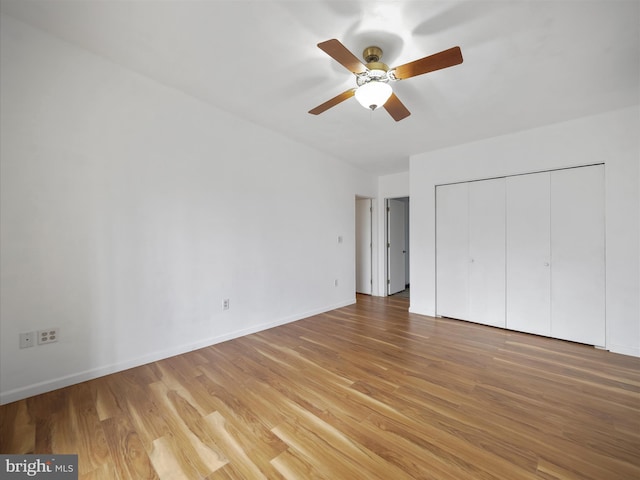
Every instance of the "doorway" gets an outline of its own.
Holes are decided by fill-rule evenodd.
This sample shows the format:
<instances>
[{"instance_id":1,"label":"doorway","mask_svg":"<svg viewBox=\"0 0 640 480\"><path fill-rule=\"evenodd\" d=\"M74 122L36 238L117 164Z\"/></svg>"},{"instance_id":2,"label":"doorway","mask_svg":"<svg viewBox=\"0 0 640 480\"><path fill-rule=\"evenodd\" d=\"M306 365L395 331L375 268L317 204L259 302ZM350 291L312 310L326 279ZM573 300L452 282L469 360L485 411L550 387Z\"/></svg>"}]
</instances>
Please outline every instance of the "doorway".
<instances>
[{"instance_id":1,"label":"doorway","mask_svg":"<svg viewBox=\"0 0 640 480\"><path fill-rule=\"evenodd\" d=\"M372 198L366 198L356 197L356 230L355 234L356 242L356 293L371 295L373 287L373 202Z\"/></svg>"},{"instance_id":2,"label":"doorway","mask_svg":"<svg viewBox=\"0 0 640 480\"><path fill-rule=\"evenodd\" d=\"M386 200L386 241L387 247L386 251L387 269L387 295L398 295L409 296L410 280L410 273L409 269L410 259L409 225L409 210L410 204L409 197L403 197L399 198L391 198Z\"/></svg>"}]
</instances>

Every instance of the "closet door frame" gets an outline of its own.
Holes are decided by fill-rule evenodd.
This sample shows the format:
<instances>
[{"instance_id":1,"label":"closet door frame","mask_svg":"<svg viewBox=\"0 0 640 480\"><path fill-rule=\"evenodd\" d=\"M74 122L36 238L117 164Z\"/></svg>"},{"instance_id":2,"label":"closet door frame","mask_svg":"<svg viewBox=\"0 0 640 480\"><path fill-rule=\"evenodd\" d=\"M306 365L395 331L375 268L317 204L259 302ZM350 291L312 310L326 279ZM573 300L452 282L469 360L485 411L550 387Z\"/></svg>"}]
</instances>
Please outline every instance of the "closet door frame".
<instances>
[{"instance_id":1,"label":"closet door frame","mask_svg":"<svg viewBox=\"0 0 640 480\"><path fill-rule=\"evenodd\" d=\"M455 318L599 346L606 347L605 236L605 217L604 164L595 164L440 185L436 185L436 315ZM481 218L477 218L480 201L473 198L471 185L480 185L500 178L505 181L504 234L504 325L491 323L492 316L483 318L475 304L481 297L482 274L473 238L479 229L482 235ZM442 210L443 203L453 207L461 216L456 219L446 218L447 212ZM447 189L465 193L458 200L446 194ZM454 252L448 251L443 245L455 245ZM570 171L584 168L574 178Z\"/></svg>"}]
</instances>

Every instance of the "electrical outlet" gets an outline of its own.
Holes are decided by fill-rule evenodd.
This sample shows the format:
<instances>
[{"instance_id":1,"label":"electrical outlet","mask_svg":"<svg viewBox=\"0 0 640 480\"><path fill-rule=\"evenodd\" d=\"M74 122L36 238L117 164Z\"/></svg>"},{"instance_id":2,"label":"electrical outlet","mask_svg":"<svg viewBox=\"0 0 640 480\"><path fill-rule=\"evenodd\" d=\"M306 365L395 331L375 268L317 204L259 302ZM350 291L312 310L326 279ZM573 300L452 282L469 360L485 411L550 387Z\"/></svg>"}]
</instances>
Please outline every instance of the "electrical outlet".
<instances>
[{"instance_id":1,"label":"electrical outlet","mask_svg":"<svg viewBox=\"0 0 640 480\"><path fill-rule=\"evenodd\" d=\"M45 330L38 331L38 343L39 345L51 343L58 341L59 334L59 330L56 326Z\"/></svg>"},{"instance_id":2,"label":"electrical outlet","mask_svg":"<svg viewBox=\"0 0 640 480\"><path fill-rule=\"evenodd\" d=\"M27 332L25 333L20 333L19 336L19 346L21 349L26 348L33 347L35 344L35 332Z\"/></svg>"},{"instance_id":3,"label":"electrical outlet","mask_svg":"<svg viewBox=\"0 0 640 480\"><path fill-rule=\"evenodd\" d=\"M223 310L229 310L230 306L230 300L228 299L223 299Z\"/></svg>"}]
</instances>

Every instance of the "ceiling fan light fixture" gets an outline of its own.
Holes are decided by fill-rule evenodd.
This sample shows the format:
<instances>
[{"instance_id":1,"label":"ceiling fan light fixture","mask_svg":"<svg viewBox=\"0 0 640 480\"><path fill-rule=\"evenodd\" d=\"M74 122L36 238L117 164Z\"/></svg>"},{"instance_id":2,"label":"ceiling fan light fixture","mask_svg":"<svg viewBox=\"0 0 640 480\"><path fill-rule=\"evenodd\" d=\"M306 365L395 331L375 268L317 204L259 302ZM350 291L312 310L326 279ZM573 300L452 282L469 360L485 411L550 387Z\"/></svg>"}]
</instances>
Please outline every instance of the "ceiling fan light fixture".
<instances>
[{"instance_id":1,"label":"ceiling fan light fixture","mask_svg":"<svg viewBox=\"0 0 640 480\"><path fill-rule=\"evenodd\" d=\"M382 81L372 80L359 86L355 93L356 100L365 108L372 110L374 110L384 105L391 95L392 93L392 87L387 83Z\"/></svg>"},{"instance_id":2,"label":"ceiling fan light fixture","mask_svg":"<svg viewBox=\"0 0 640 480\"><path fill-rule=\"evenodd\" d=\"M363 107L373 111L382 106L396 122L408 117L411 113L393 92L389 82L398 80L402 80L457 65L463 62L463 57L459 46L389 69L387 65L381 62L382 50L375 46L368 47L363 51L364 64L337 39L330 39L316 45L322 50L356 76L357 88L351 88L347 90L309 111L310 114L317 115L354 96Z\"/></svg>"}]
</instances>

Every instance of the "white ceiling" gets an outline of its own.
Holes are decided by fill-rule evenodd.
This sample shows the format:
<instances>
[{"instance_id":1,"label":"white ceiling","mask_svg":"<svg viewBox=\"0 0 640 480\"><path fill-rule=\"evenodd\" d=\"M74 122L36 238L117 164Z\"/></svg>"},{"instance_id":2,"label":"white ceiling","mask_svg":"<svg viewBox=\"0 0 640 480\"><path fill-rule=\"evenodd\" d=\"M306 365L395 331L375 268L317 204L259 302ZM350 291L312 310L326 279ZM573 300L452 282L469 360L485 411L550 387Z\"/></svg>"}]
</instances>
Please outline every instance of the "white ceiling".
<instances>
[{"instance_id":1,"label":"white ceiling","mask_svg":"<svg viewBox=\"0 0 640 480\"><path fill-rule=\"evenodd\" d=\"M386 174L407 170L409 155L640 103L640 2L611 0L521 1L302 1L205 1L117 1L1 0L1 11L174 88L376 174ZM394 90L413 115L397 123L382 109L371 113L351 99L318 116L308 115L308 110L356 84L354 76L315 46L318 42L337 37L359 58L364 47L375 43L384 50L383 61L393 67L457 45L462 49L464 64L395 83Z\"/></svg>"}]
</instances>

